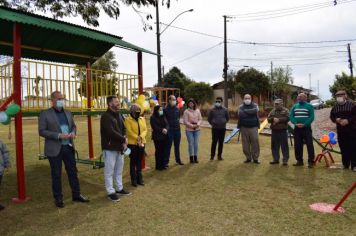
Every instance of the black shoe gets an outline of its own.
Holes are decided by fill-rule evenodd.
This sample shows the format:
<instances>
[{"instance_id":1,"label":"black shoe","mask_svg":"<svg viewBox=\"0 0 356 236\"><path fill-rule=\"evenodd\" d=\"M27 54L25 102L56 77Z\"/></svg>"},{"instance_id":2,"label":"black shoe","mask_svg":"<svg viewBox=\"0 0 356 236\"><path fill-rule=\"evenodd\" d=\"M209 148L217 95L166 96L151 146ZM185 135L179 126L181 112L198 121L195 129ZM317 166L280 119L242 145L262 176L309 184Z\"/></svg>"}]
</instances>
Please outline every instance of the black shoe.
<instances>
[{"instance_id":1,"label":"black shoe","mask_svg":"<svg viewBox=\"0 0 356 236\"><path fill-rule=\"evenodd\" d=\"M62 200L55 200L55 204L57 208L64 208L64 204Z\"/></svg>"},{"instance_id":2,"label":"black shoe","mask_svg":"<svg viewBox=\"0 0 356 236\"><path fill-rule=\"evenodd\" d=\"M283 162L282 166L283 165L284 166L288 166L288 163L287 162Z\"/></svg>"},{"instance_id":3,"label":"black shoe","mask_svg":"<svg viewBox=\"0 0 356 236\"><path fill-rule=\"evenodd\" d=\"M304 166L304 163L302 162L298 162L294 164L292 165L294 166Z\"/></svg>"},{"instance_id":4,"label":"black shoe","mask_svg":"<svg viewBox=\"0 0 356 236\"><path fill-rule=\"evenodd\" d=\"M137 183L132 181L131 184L133 187L137 187Z\"/></svg>"},{"instance_id":5,"label":"black shoe","mask_svg":"<svg viewBox=\"0 0 356 236\"><path fill-rule=\"evenodd\" d=\"M0 211L4 210L6 208L4 206L0 204Z\"/></svg>"},{"instance_id":6,"label":"black shoe","mask_svg":"<svg viewBox=\"0 0 356 236\"><path fill-rule=\"evenodd\" d=\"M253 163L258 164L260 164L260 161L258 160L254 160Z\"/></svg>"},{"instance_id":7,"label":"black shoe","mask_svg":"<svg viewBox=\"0 0 356 236\"><path fill-rule=\"evenodd\" d=\"M220 161L224 159L220 156L221 157L218 157L219 162Z\"/></svg>"},{"instance_id":8,"label":"black shoe","mask_svg":"<svg viewBox=\"0 0 356 236\"><path fill-rule=\"evenodd\" d=\"M213 161L214 160L214 156L211 156L210 160Z\"/></svg>"},{"instance_id":9,"label":"black shoe","mask_svg":"<svg viewBox=\"0 0 356 236\"><path fill-rule=\"evenodd\" d=\"M314 168L314 163L310 162L309 164L308 162L308 168Z\"/></svg>"},{"instance_id":10,"label":"black shoe","mask_svg":"<svg viewBox=\"0 0 356 236\"><path fill-rule=\"evenodd\" d=\"M279 161L273 161L269 163L272 165L279 164Z\"/></svg>"},{"instance_id":11,"label":"black shoe","mask_svg":"<svg viewBox=\"0 0 356 236\"><path fill-rule=\"evenodd\" d=\"M175 162L179 165L183 165L185 164L180 161L177 161L179 162Z\"/></svg>"},{"instance_id":12,"label":"black shoe","mask_svg":"<svg viewBox=\"0 0 356 236\"><path fill-rule=\"evenodd\" d=\"M243 162L245 163L250 163L252 161L248 159Z\"/></svg>"},{"instance_id":13,"label":"black shoe","mask_svg":"<svg viewBox=\"0 0 356 236\"><path fill-rule=\"evenodd\" d=\"M117 195L116 193L113 193L108 195L108 199L114 202L116 202L120 201L120 199Z\"/></svg>"},{"instance_id":14,"label":"black shoe","mask_svg":"<svg viewBox=\"0 0 356 236\"><path fill-rule=\"evenodd\" d=\"M87 203L91 201L90 200L84 196L82 195L77 196L79 197L74 197L73 196L72 201L77 202Z\"/></svg>"},{"instance_id":15,"label":"black shoe","mask_svg":"<svg viewBox=\"0 0 356 236\"><path fill-rule=\"evenodd\" d=\"M126 191L123 189L119 191L117 191L115 192L119 195L126 196L133 194L130 192Z\"/></svg>"},{"instance_id":16,"label":"black shoe","mask_svg":"<svg viewBox=\"0 0 356 236\"><path fill-rule=\"evenodd\" d=\"M145 185L143 181L141 182L137 182L138 185L143 186Z\"/></svg>"},{"instance_id":17,"label":"black shoe","mask_svg":"<svg viewBox=\"0 0 356 236\"><path fill-rule=\"evenodd\" d=\"M196 156L194 156L194 163L200 163L198 161L198 157Z\"/></svg>"},{"instance_id":18,"label":"black shoe","mask_svg":"<svg viewBox=\"0 0 356 236\"><path fill-rule=\"evenodd\" d=\"M190 158L190 163L194 163L193 156L188 157Z\"/></svg>"}]
</instances>

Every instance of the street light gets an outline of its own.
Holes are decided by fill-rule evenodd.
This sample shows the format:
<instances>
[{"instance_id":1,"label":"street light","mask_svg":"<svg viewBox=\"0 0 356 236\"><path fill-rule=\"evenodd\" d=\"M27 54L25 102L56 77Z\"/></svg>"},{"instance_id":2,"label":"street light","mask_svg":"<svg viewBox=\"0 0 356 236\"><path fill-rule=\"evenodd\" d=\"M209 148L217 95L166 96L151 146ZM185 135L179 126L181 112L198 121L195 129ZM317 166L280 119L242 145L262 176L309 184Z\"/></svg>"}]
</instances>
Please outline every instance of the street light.
<instances>
[{"instance_id":1,"label":"street light","mask_svg":"<svg viewBox=\"0 0 356 236\"><path fill-rule=\"evenodd\" d=\"M156 26L157 44L157 60L158 78L158 86L160 86L162 85L162 81L161 60L161 52L160 37L171 24L180 16L185 13L194 11L191 9L184 11L180 13L168 24L166 26L161 32L160 30L159 11L159 6L158 8L159 2L158 0L156 2Z\"/></svg>"}]
</instances>

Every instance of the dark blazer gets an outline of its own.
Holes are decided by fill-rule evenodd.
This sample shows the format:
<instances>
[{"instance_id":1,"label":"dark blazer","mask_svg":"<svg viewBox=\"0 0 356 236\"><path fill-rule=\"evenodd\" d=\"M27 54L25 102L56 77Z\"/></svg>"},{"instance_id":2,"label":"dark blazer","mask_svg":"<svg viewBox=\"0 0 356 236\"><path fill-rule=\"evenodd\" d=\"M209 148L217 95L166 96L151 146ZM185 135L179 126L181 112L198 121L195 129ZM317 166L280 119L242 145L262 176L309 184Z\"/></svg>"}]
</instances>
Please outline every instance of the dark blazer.
<instances>
[{"instance_id":1,"label":"dark blazer","mask_svg":"<svg viewBox=\"0 0 356 236\"><path fill-rule=\"evenodd\" d=\"M61 146L62 144L59 138L59 134L62 132L60 126L54 107L41 112L40 115L39 123L38 127L40 136L45 138L45 146L44 151L46 156L55 157L60 153ZM65 115L66 115L69 126L70 132L76 134L76 126L71 112L67 110L64 110ZM74 149L74 146L73 140L71 143Z\"/></svg>"},{"instance_id":2,"label":"dark blazer","mask_svg":"<svg viewBox=\"0 0 356 236\"><path fill-rule=\"evenodd\" d=\"M118 112L114 112L109 109L101 116L100 124L101 142L101 144L102 150L121 151L123 150L123 143L124 145L126 139L125 136L126 130L124 124L124 122L122 116Z\"/></svg>"},{"instance_id":3,"label":"dark blazer","mask_svg":"<svg viewBox=\"0 0 356 236\"><path fill-rule=\"evenodd\" d=\"M162 131L164 128L168 130L169 126L167 121L164 116L162 117L158 117L154 115L153 114L150 118L150 122L152 130L152 139L155 141L161 141L168 138L167 134L163 134Z\"/></svg>"}]
</instances>

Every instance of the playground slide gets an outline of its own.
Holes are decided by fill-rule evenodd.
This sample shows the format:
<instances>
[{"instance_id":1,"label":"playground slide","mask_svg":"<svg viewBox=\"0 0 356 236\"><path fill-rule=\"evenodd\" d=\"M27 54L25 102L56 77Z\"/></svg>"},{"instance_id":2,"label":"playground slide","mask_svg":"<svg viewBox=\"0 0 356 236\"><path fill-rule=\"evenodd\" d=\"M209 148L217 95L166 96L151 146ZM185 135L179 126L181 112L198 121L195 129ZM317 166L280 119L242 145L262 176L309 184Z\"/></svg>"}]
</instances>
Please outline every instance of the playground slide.
<instances>
[{"instance_id":1,"label":"playground slide","mask_svg":"<svg viewBox=\"0 0 356 236\"><path fill-rule=\"evenodd\" d=\"M239 128L236 128L234 129L225 137L224 142L225 144L229 142L235 135L239 133Z\"/></svg>"},{"instance_id":2,"label":"playground slide","mask_svg":"<svg viewBox=\"0 0 356 236\"><path fill-rule=\"evenodd\" d=\"M268 121L266 118L260 125L260 127L258 131L258 133L262 133L260 132L264 130L263 129L267 126L268 122Z\"/></svg>"}]
</instances>

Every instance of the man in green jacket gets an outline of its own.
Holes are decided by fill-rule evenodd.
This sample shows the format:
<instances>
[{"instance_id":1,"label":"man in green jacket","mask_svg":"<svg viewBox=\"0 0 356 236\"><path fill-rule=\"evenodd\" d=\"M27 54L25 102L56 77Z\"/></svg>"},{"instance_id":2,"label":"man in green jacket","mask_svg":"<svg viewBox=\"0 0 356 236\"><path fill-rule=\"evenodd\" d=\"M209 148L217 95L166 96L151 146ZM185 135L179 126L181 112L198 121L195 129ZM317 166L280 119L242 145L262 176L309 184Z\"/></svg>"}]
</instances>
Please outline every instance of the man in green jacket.
<instances>
[{"instance_id":1,"label":"man in green jacket","mask_svg":"<svg viewBox=\"0 0 356 236\"><path fill-rule=\"evenodd\" d=\"M307 144L308 157L308 167L313 169L314 163L315 153L313 143L313 138L312 133L311 124L314 120L314 109L312 105L307 102L307 97L305 93L300 93L298 96L298 102L292 108L290 114L290 121L295 125L294 132L295 151L295 155L297 162L294 166L304 166L303 157L303 141Z\"/></svg>"},{"instance_id":2,"label":"man in green jacket","mask_svg":"<svg viewBox=\"0 0 356 236\"><path fill-rule=\"evenodd\" d=\"M280 154L279 149L281 148L283 156L283 164L284 166L288 165L289 153L288 139L288 135L287 131L289 118L289 110L283 106L283 102L282 99L276 99L274 102L274 108L269 114L267 119L270 124L270 127L272 131L271 141L271 145L273 161L269 163L273 165L275 164L279 164L280 158Z\"/></svg>"}]
</instances>

